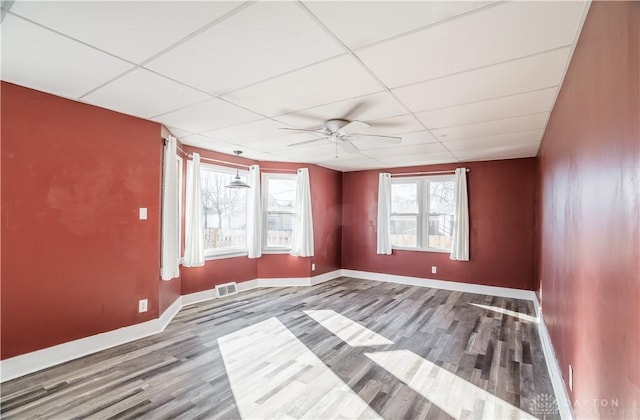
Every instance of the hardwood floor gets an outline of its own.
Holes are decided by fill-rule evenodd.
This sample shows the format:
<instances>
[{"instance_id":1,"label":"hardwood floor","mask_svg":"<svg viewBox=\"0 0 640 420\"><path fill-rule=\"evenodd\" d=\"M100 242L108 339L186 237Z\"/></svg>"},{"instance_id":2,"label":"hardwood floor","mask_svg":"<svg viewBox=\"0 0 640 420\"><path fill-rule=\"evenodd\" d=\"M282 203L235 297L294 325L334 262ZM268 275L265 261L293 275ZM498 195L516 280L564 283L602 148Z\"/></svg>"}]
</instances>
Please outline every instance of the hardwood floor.
<instances>
[{"instance_id":1,"label":"hardwood floor","mask_svg":"<svg viewBox=\"0 0 640 420\"><path fill-rule=\"evenodd\" d=\"M537 330L533 305L528 301L345 278L341 278L313 287L258 289L230 297L199 303L183 308L163 333L104 351L5 383L1 387L1 415L5 419L50 418L54 419L85 418L212 419L304 418L311 419L360 418L372 419L523 418L559 418Z\"/></svg>"}]
</instances>

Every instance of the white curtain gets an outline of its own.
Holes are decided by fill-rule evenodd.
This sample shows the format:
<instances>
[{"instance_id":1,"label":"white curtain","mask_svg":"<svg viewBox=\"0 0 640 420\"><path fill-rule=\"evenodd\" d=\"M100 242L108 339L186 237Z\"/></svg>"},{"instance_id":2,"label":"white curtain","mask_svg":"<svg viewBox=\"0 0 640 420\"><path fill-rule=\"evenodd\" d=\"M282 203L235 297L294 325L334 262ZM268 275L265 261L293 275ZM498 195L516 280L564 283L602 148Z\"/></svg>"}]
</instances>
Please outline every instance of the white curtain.
<instances>
[{"instance_id":1,"label":"white curtain","mask_svg":"<svg viewBox=\"0 0 640 420\"><path fill-rule=\"evenodd\" d=\"M379 176L378 201L377 224L377 254L390 255L392 254L392 250L390 234L391 199L391 173L380 173Z\"/></svg>"},{"instance_id":2,"label":"white curtain","mask_svg":"<svg viewBox=\"0 0 640 420\"><path fill-rule=\"evenodd\" d=\"M455 171L455 185L456 183L455 201L456 205L452 249L450 259L462 261L469 261L469 225L468 204L467 185L466 176L467 168L457 168Z\"/></svg>"},{"instance_id":3,"label":"white curtain","mask_svg":"<svg viewBox=\"0 0 640 420\"><path fill-rule=\"evenodd\" d=\"M249 167L249 176L248 183L251 187L248 192L247 227L247 236L248 258L259 258L262 254L262 219L260 179L260 169L258 165L253 165Z\"/></svg>"},{"instance_id":4,"label":"white curtain","mask_svg":"<svg viewBox=\"0 0 640 420\"><path fill-rule=\"evenodd\" d=\"M302 168L297 171L296 193L295 216L292 237L292 248L290 254L295 256L304 257L314 256L314 249L313 226L309 177L309 173L307 168Z\"/></svg>"},{"instance_id":5,"label":"white curtain","mask_svg":"<svg viewBox=\"0 0 640 420\"><path fill-rule=\"evenodd\" d=\"M162 209L161 231L162 235L161 240L161 276L162 280L170 280L179 276L179 259L178 216L179 212L178 193L178 177L176 165L176 139L170 135L165 143L164 149L163 170Z\"/></svg>"},{"instance_id":6,"label":"white curtain","mask_svg":"<svg viewBox=\"0 0 640 420\"><path fill-rule=\"evenodd\" d=\"M200 155L197 153L193 153L193 160L187 162L187 173L185 229L185 250L183 264L186 267L196 267L204 265L204 246L202 204L200 166Z\"/></svg>"}]
</instances>

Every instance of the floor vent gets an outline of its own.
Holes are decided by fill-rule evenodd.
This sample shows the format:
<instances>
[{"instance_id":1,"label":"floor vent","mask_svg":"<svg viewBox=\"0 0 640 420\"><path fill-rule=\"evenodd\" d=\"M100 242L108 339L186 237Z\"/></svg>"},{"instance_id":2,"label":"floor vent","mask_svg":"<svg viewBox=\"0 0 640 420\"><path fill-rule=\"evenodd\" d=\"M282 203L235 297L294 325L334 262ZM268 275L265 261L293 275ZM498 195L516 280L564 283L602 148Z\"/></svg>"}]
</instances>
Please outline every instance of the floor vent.
<instances>
[{"instance_id":1,"label":"floor vent","mask_svg":"<svg viewBox=\"0 0 640 420\"><path fill-rule=\"evenodd\" d=\"M236 283L234 282L230 282L232 283L221 284L223 285L217 285L215 288L217 297L222 297L230 295L237 294L238 293Z\"/></svg>"}]
</instances>

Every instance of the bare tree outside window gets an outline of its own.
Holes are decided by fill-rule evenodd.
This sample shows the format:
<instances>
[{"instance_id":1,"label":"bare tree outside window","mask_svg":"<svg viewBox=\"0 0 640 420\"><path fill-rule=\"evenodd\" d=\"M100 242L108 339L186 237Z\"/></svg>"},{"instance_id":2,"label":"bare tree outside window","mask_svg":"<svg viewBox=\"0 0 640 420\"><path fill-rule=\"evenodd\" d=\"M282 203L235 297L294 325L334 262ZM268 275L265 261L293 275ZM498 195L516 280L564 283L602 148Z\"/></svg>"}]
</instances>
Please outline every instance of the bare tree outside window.
<instances>
[{"instance_id":1,"label":"bare tree outside window","mask_svg":"<svg viewBox=\"0 0 640 420\"><path fill-rule=\"evenodd\" d=\"M205 245L205 249L220 249L246 246L247 193L246 189L228 188L224 187L233 179L234 174L226 171L220 171L210 168L201 170L201 181L203 212L203 221ZM241 179L246 182L246 176L241 175Z\"/></svg>"}]
</instances>

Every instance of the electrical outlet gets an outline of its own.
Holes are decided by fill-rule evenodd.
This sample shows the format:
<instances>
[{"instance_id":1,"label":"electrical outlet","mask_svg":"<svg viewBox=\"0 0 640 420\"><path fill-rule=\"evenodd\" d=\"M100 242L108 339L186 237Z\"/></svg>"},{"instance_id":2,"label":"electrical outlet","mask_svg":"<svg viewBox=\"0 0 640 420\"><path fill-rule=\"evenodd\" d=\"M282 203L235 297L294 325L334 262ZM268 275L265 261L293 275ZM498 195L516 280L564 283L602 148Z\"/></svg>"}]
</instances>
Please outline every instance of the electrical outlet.
<instances>
[{"instance_id":1,"label":"electrical outlet","mask_svg":"<svg viewBox=\"0 0 640 420\"><path fill-rule=\"evenodd\" d=\"M315 263L312 263L311 266L311 270L314 271L315 271L316 268Z\"/></svg>"},{"instance_id":2,"label":"electrical outlet","mask_svg":"<svg viewBox=\"0 0 640 420\"><path fill-rule=\"evenodd\" d=\"M573 391L573 368L571 364L569 364L569 385L570 391Z\"/></svg>"},{"instance_id":3,"label":"electrical outlet","mask_svg":"<svg viewBox=\"0 0 640 420\"><path fill-rule=\"evenodd\" d=\"M146 312L148 309L148 299L141 299L140 301L139 299L139 304L138 309L139 313Z\"/></svg>"},{"instance_id":4,"label":"electrical outlet","mask_svg":"<svg viewBox=\"0 0 640 420\"><path fill-rule=\"evenodd\" d=\"M436 274L437 272L437 268L436 266L432 266L431 272L433 273L431 274Z\"/></svg>"}]
</instances>

